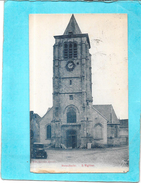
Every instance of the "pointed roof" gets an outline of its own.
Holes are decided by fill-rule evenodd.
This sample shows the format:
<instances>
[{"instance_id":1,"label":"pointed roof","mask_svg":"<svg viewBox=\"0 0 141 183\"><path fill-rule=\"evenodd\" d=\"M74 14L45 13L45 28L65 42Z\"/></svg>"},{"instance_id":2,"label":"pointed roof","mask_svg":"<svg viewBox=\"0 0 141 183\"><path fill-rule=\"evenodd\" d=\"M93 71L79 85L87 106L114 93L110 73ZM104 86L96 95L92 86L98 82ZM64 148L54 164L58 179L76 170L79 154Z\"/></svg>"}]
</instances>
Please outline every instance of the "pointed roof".
<instances>
[{"instance_id":1,"label":"pointed roof","mask_svg":"<svg viewBox=\"0 0 141 183\"><path fill-rule=\"evenodd\" d=\"M69 38L77 38L86 37L89 47L89 48L91 47L90 44L89 38L88 34L84 33L86 34L82 34L82 33L79 27L73 14L72 14L71 18L63 35L58 35L53 37L56 39L60 39Z\"/></svg>"},{"instance_id":2,"label":"pointed roof","mask_svg":"<svg viewBox=\"0 0 141 183\"><path fill-rule=\"evenodd\" d=\"M73 14L72 14L71 18L66 29L64 33L64 35L75 34L82 34L82 33L79 27Z\"/></svg>"}]
</instances>

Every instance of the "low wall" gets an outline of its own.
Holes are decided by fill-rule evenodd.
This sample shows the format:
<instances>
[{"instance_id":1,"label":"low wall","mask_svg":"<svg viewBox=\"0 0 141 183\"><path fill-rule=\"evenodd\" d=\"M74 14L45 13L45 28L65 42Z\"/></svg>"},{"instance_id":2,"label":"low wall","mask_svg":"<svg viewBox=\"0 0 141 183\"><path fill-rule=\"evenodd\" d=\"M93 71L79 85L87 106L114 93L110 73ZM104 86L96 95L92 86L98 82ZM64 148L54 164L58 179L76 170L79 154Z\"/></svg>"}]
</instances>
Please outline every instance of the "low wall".
<instances>
[{"instance_id":1,"label":"low wall","mask_svg":"<svg viewBox=\"0 0 141 183\"><path fill-rule=\"evenodd\" d=\"M120 139L120 144L123 145L128 145L128 137L126 136L121 136Z\"/></svg>"},{"instance_id":2,"label":"low wall","mask_svg":"<svg viewBox=\"0 0 141 183\"><path fill-rule=\"evenodd\" d=\"M108 138L107 143L108 146L119 146L120 144L120 138L112 138L114 139Z\"/></svg>"}]
</instances>

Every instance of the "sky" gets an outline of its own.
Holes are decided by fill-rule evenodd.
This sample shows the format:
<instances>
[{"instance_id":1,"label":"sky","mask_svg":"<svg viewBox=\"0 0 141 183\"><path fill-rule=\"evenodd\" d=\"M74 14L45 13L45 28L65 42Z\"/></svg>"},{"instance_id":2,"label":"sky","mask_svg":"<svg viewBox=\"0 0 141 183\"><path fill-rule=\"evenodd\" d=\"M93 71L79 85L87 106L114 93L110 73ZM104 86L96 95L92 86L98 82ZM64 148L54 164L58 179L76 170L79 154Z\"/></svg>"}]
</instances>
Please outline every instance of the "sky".
<instances>
[{"instance_id":1,"label":"sky","mask_svg":"<svg viewBox=\"0 0 141 183\"><path fill-rule=\"evenodd\" d=\"M92 56L92 87L93 103L94 105L103 104L112 104L116 113L118 118L123 119L128 119L128 60L127 19L127 14L74 14L74 15L82 33L88 33L91 45L90 52ZM33 14L29 16L29 49L30 71L30 109L37 113L42 117L47 112L48 108L52 107L53 101L52 102L53 85L52 81L53 73L53 47L55 40L53 36L58 35L63 35L71 17L71 14Z\"/></svg>"}]
</instances>

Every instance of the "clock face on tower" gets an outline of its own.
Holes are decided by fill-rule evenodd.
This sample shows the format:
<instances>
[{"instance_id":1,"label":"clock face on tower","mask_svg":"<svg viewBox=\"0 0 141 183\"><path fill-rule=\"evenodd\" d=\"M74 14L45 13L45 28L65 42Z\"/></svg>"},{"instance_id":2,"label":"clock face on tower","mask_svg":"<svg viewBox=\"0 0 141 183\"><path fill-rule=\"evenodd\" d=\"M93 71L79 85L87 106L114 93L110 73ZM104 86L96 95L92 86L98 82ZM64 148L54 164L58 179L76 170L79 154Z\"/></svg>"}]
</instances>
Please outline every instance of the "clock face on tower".
<instances>
[{"instance_id":1,"label":"clock face on tower","mask_svg":"<svg viewBox=\"0 0 141 183\"><path fill-rule=\"evenodd\" d=\"M68 61L66 65L66 69L69 71L73 71L75 67L75 63L72 61Z\"/></svg>"}]
</instances>

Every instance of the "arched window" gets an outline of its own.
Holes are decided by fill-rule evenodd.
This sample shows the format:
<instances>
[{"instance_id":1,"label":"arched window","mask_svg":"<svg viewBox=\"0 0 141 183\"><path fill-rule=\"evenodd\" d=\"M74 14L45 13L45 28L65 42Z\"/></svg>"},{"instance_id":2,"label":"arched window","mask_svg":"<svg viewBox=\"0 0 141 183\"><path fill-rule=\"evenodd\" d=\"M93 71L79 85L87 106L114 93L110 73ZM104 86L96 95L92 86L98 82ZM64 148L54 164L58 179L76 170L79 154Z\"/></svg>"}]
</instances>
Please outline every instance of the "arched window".
<instances>
[{"instance_id":1,"label":"arched window","mask_svg":"<svg viewBox=\"0 0 141 183\"><path fill-rule=\"evenodd\" d=\"M67 42L69 43L65 42L64 45L64 58L77 58L77 43L76 42L72 43L74 42Z\"/></svg>"},{"instance_id":2,"label":"arched window","mask_svg":"<svg viewBox=\"0 0 141 183\"><path fill-rule=\"evenodd\" d=\"M99 140L103 138L102 131L102 125L100 124L96 124L94 128L94 139L95 139Z\"/></svg>"},{"instance_id":3,"label":"arched window","mask_svg":"<svg viewBox=\"0 0 141 183\"><path fill-rule=\"evenodd\" d=\"M47 128L47 139L51 139L51 125L48 125Z\"/></svg>"},{"instance_id":4,"label":"arched window","mask_svg":"<svg viewBox=\"0 0 141 183\"><path fill-rule=\"evenodd\" d=\"M67 123L76 123L76 110L72 107L70 107L67 112Z\"/></svg>"}]
</instances>

